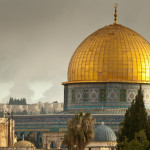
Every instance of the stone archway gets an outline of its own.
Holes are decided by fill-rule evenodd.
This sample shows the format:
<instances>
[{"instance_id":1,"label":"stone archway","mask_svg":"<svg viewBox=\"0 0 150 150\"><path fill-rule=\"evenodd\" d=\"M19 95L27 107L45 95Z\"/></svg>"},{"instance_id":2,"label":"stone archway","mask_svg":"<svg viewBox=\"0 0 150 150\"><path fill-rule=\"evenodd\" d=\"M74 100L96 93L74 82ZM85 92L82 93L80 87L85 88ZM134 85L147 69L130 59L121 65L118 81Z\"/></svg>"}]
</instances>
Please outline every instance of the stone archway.
<instances>
[{"instance_id":1,"label":"stone archway","mask_svg":"<svg viewBox=\"0 0 150 150\"><path fill-rule=\"evenodd\" d=\"M50 149L51 147L50 146L53 141L57 149L60 149L61 147L64 136L65 133L63 132L59 133L61 132L52 132L54 133L48 132L50 133L43 133L42 136L43 148L45 148Z\"/></svg>"}]
</instances>

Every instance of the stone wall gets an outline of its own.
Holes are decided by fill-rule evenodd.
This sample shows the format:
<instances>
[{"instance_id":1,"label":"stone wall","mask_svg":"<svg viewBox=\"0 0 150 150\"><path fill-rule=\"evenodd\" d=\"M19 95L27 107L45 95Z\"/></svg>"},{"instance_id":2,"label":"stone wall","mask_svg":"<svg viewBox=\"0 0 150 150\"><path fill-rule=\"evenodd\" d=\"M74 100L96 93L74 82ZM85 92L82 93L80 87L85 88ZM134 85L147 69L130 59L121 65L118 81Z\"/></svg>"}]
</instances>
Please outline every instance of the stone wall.
<instances>
[{"instance_id":1,"label":"stone wall","mask_svg":"<svg viewBox=\"0 0 150 150\"><path fill-rule=\"evenodd\" d=\"M8 143L10 143L10 146L13 146L16 139L15 140L14 129L14 120L6 118L0 118L0 147L8 147Z\"/></svg>"},{"instance_id":2,"label":"stone wall","mask_svg":"<svg viewBox=\"0 0 150 150\"><path fill-rule=\"evenodd\" d=\"M117 142L109 142L111 141L107 142L103 142L99 141L101 142L93 141L89 143L85 149L86 150L90 150L88 149L95 150L116 150L116 148Z\"/></svg>"},{"instance_id":3,"label":"stone wall","mask_svg":"<svg viewBox=\"0 0 150 150\"><path fill-rule=\"evenodd\" d=\"M14 105L0 104L0 111L4 111L9 112L13 111L14 113L14 114L18 112L18 113L21 112L26 111L28 115L29 114L36 115L36 114L40 114L41 108L43 107L46 113L55 113L63 111L63 103L48 103L50 102L42 103L40 102L36 104L19 105ZM21 115L20 113L19 115Z\"/></svg>"}]
</instances>

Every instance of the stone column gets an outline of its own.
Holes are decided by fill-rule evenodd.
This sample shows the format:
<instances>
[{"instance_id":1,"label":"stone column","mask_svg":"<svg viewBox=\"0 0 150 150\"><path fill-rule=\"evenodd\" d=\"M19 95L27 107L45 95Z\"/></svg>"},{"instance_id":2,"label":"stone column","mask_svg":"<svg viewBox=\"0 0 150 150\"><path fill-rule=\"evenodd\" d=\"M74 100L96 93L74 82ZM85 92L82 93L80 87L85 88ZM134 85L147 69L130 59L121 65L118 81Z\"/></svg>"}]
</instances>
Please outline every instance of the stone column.
<instances>
[{"instance_id":1,"label":"stone column","mask_svg":"<svg viewBox=\"0 0 150 150\"><path fill-rule=\"evenodd\" d=\"M43 142L42 141L43 144L43 148L46 148L47 146L46 136L43 136L43 140L42 138Z\"/></svg>"},{"instance_id":2,"label":"stone column","mask_svg":"<svg viewBox=\"0 0 150 150\"><path fill-rule=\"evenodd\" d=\"M50 149L52 148L50 148L51 142L52 141L47 141L47 147L45 148Z\"/></svg>"}]
</instances>

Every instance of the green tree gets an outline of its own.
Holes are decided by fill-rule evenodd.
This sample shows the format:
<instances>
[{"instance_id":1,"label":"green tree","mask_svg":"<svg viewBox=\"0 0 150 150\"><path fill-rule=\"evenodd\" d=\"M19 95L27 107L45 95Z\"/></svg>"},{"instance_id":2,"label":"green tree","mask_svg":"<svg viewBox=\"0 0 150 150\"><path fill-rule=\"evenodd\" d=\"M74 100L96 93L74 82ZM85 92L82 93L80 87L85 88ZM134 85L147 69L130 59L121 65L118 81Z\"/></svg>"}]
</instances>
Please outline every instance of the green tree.
<instances>
[{"instance_id":1,"label":"green tree","mask_svg":"<svg viewBox=\"0 0 150 150\"><path fill-rule=\"evenodd\" d=\"M27 115L28 113L26 109L24 109L22 113L22 115Z\"/></svg>"},{"instance_id":2,"label":"green tree","mask_svg":"<svg viewBox=\"0 0 150 150\"><path fill-rule=\"evenodd\" d=\"M11 96L9 100L9 105L26 105L27 103L25 98L21 99L23 98L19 99L15 99L17 98L13 99Z\"/></svg>"},{"instance_id":3,"label":"green tree","mask_svg":"<svg viewBox=\"0 0 150 150\"><path fill-rule=\"evenodd\" d=\"M11 96L9 100L9 105L12 105L13 103L13 98Z\"/></svg>"},{"instance_id":4,"label":"green tree","mask_svg":"<svg viewBox=\"0 0 150 150\"><path fill-rule=\"evenodd\" d=\"M26 105L27 103L25 98L23 98L22 101L23 101L23 105Z\"/></svg>"},{"instance_id":5,"label":"green tree","mask_svg":"<svg viewBox=\"0 0 150 150\"><path fill-rule=\"evenodd\" d=\"M141 130L137 133L135 133L134 139L129 142L127 138L125 137L124 141L120 143L120 149L118 150L147 150L149 145L149 142L147 138L146 134L144 130Z\"/></svg>"},{"instance_id":6,"label":"green tree","mask_svg":"<svg viewBox=\"0 0 150 150\"><path fill-rule=\"evenodd\" d=\"M40 113L41 114L46 114L46 112L44 108L42 106Z\"/></svg>"},{"instance_id":7,"label":"green tree","mask_svg":"<svg viewBox=\"0 0 150 150\"><path fill-rule=\"evenodd\" d=\"M150 142L150 118L148 118L147 126L146 133L148 139ZM150 149L150 144L149 147Z\"/></svg>"},{"instance_id":8,"label":"green tree","mask_svg":"<svg viewBox=\"0 0 150 150\"><path fill-rule=\"evenodd\" d=\"M83 114L85 113L81 112L78 114L79 113L75 113L75 117L72 120L68 121L68 127L66 135L65 133L63 144L66 145L69 150L84 150L84 149L86 146L91 140L94 136L94 126L95 118L94 120L90 113Z\"/></svg>"},{"instance_id":9,"label":"green tree","mask_svg":"<svg viewBox=\"0 0 150 150\"><path fill-rule=\"evenodd\" d=\"M148 126L148 119L147 114L144 103L143 99L143 95L142 90L140 85L140 88L136 97L134 101L133 99L131 106L126 112L124 120L120 125L120 128L118 137L117 141L120 143L125 140L125 136L128 140L128 141L132 141L134 138L135 133L137 133L141 130L144 129L146 132L147 137L149 136L148 134L150 133L149 131L149 127L148 127L150 124ZM117 145L118 149L120 144L118 146Z\"/></svg>"}]
</instances>

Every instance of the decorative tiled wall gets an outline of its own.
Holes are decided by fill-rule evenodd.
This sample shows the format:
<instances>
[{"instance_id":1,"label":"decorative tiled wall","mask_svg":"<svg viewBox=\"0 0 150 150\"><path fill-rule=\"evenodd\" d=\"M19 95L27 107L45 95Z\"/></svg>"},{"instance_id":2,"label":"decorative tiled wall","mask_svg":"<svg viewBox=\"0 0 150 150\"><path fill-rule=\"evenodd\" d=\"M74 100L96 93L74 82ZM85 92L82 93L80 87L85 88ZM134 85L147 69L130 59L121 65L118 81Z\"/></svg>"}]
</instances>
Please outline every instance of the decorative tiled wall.
<instances>
[{"instance_id":1,"label":"decorative tiled wall","mask_svg":"<svg viewBox=\"0 0 150 150\"><path fill-rule=\"evenodd\" d=\"M117 101L117 88L108 88L108 101L113 102Z\"/></svg>"},{"instance_id":2,"label":"decorative tiled wall","mask_svg":"<svg viewBox=\"0 0 150 150\"><path fill-rule=\"evenodd\" d=\"M100 89L100 101L106 101L106 89Z\"/></svg>"},{"instance_id":3,"label":"decorative tiled wall","mask_svg":"<svg viewBox=\"0 0 150 150\"><path fill-rule=\"evenodd\" d=\"M86 91L84 88L83 93L83 101L88 101L89 99L89 92L86 88Z\"/></svg>"},{"instance_id":4,"label":"decorative tiled wall","mask_svg":"<svg viewBox=\"0 0 150 150\"><path fill-rule=\"evenodd\" d=\"M79 101L83 101L82 100L83 91L81 90L76 90L76 101L81 102Z\"/></svg>"},{"instance_id":5,"label":"decorative tiled wall","mask_svg":"<svg viewBox=\"0 0 150 150\"><path fill-rule=\"evenodd\" d=\"M120 101L126 101L126 89L120 89Z\"/></svg>"},{"instance_id":6,"label":"decorative tiled wall","mask_svg":"<svg viewBox=\"0 0 150 150\"><path fill-rule=\"evenodd\" d=\"M133 99L135 99L136 96L139 88L139 84L123 83L87 83L85 84L69 84L68 86L68 90L67 109L68 109L95 108L105 107L108 108L125 108L129 107ZM142 87L143 92L144 96L145 105L150 108L150 84L143 84Z\"/></svg>"},{"instance_id":7,"label":"decorative tiled wall","mask_svg":"<svg viewBox=\"0 0 150 150\"><path fill-rule=\"evenodd\" d=\"M76 89L72 89L72 102L75 102L76 100Z\"/></svg>"},{"instance_id":8,"label":"decorative tiled wall","mask_svg":"<svg viewBox=\"0 0 150 150\"><path fill-rule=\"evenodd\" d=\"M134 100L137 94L137 89L127 89L127 100L128 102L132 102L133 98Z\"/></svg>"},{"instance_id":9,"label":"decorative tiled wall","mask_svg":"<svg viewBox=\"0 0 150 150\"><path fill-rule=\"evenodd\" d=\"M99 97L99 90L97 89L90 89L89 92L89 101L92 102L97 102Z\"/></svg>"},{"instance_id":10,"label":"decorative tiled wall","mask_svg":"<svg viewBox=\"0 0 150 150\"><path fill-rule=\"evenodd\" d=\"M150 90L144 90L144 99L145 103L149 103L150 101Z\"/></svg>"}]
</instances>

